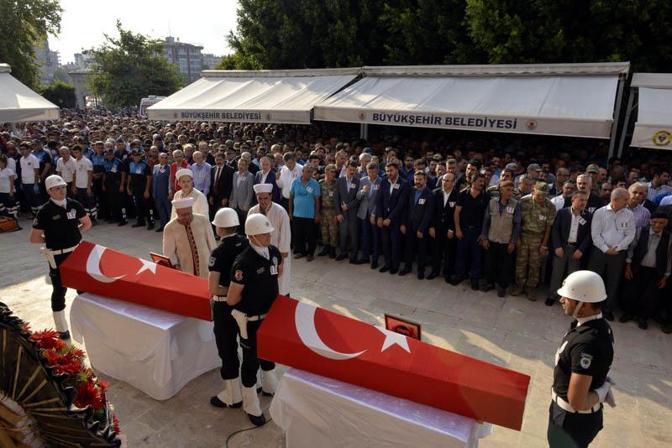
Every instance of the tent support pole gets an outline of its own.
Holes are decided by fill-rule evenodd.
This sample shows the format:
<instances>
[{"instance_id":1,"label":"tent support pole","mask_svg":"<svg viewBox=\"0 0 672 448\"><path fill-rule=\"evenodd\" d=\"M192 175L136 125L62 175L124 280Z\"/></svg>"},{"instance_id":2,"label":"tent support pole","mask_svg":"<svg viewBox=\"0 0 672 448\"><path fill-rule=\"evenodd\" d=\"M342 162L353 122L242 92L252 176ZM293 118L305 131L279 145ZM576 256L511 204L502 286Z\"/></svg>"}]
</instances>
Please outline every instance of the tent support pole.
<instances>
[{"instance_id":1,"label":"tent support pole","mask_svg":"<svg viewBox=\"0 0 672 448\"><path fill-rule=\"evenodd\" d=\"M635 89L631 87L629 96L626 110L626 114L619 143L617 156L620 158L622 157L623 150L627 132L629 127L630 120L633 107L635 93Z\"/></svg>"},{"instance_id":2,"label":"tent support pole","mask_svg":"<svg viewBox=\"0 0 672 448\"><path fill-rule=\"evenodd\" d=\"M611 132L610 143L609 148L608 159L612 158L614 154L616 136L618 128L621 108L622 108L622 102L623 90L625 82L625 77L619 77L619 83L618 90L615 107L615 115L613 124Z\"/></svg>"},{"instance_id":3,"label":"tent support pole","mask_svg":"<svg viewBox=\"0 0 672 448\"><path fill-rule=\"evenodd\" d=\"M367 123L363 123L361 124L360 125L360 138L366 140L368 140L368 125Z\"/></svg>"}]
</instances>

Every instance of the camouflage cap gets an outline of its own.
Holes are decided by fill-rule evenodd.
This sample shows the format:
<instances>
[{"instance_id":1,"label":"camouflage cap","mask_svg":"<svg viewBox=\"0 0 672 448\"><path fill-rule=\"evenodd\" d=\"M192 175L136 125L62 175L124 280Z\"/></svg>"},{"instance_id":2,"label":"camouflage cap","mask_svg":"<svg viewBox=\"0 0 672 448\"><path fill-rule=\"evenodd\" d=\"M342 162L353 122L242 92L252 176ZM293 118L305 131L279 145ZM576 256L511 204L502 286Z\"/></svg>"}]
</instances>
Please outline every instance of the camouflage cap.
<instances>
[{"instance_id":1,"label":"camouflage cap","mask_svg":"<svg viewBox=\"0 0 672 448\"><path fill-rule=\"evenodd\" d=\"M586 173L599 173L599 166L596 164L589 164L586 169Z\"/></svg>"},{"instance_id":2,"label":"camouflage cap","mask_svg":"<svg viewBox=\"0 0 672 448\"><path fill-rule=\"evenodd\" d=\"M534 186L534 190L538 192L544 193L548 193L549 188L547 183L545 182L536 182Z\"/></svg>"}]
</instances>

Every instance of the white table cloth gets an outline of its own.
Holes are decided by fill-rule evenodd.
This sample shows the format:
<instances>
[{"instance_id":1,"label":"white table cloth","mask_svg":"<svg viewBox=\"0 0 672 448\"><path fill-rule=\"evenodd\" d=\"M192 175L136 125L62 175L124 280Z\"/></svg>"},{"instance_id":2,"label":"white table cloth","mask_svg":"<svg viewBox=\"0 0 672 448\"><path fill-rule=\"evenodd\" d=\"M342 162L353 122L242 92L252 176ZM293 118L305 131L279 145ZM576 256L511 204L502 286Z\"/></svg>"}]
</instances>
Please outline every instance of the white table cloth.
<instances>
[{"instance_id":1,"label":"white table cloth","mask_svg":"<svg viewBox=\"0 0 672 448\"><path fill-rule=\"evenodd\" d=\"M481 424L472 419L339 381L291 368L282 377L270 408L270 413L274 421L286 432L286 448L377 447L406 447L441 448L464 447L473 448L478 446L478 440L489 433L490 426Z\"/></svg>"},{"instance_id":2,"label":"white table cloth","mask_svg":"<svg viewBox=\"0 0 672 448\"><path fill-rule=\"evenodd\" d=\"M85 345L88 357L93 368L113 378L127 382L157 400L164 400L173 396L192 379L220 366L211 322L186 317L123 301L110 299L83 292L74 299L70 312L71 327L74 339Z\"/></svg>"}]
</instances>

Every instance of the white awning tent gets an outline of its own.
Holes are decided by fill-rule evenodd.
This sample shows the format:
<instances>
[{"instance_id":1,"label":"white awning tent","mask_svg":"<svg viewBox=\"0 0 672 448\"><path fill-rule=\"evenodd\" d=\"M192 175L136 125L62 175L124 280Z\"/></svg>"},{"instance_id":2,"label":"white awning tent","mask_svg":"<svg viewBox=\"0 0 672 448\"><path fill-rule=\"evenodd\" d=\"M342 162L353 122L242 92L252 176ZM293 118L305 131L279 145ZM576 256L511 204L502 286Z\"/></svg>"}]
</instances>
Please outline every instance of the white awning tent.
<instances>
[{"instance_id":1,"label":"white awning tent","mask_svg":"<svg viewBox=\"0 0 672 448\"><path fill-rule=\"evenodd\" d=\"M203 77L147 109L148 118L156 120L209 121L303 124L310 124L314 105L330 96L351 82L358 76L360 69L320 69L314 70L227 71L202 71Z\"/></svg>"},{"instance_id":2,"label":"white awning tent","mask_svg":"<svg viewBox=\"0 0 672 448\"><path fill-rule=\"evenodd\" d=\"M632 90L638 89L638 97L637 118L630 146L642 148L667 149L672 149L672 74L654 73L634 73L631 85ZM631 110L635 91L631 92L628 111ZM626 127L629 122L626 118Z\"/></svg>"},{"instance_id":3,"label":"white awning tent","mask_svg":"<svg viewBox=\"0 0 672 448\"><path fill-rule=\"evenodd\" d=\"M401 126L568 136L607 139L613 134L614 113L618 113L622 83L618 82L628 74L629 63L599 63L591 64L473 65L451 66L364 67L362 79L315 106L314 115L315 120Z\"/></svg>"},{"instance_id":4,"label":"white awning tent","mask_svg":"<svg viewBox=\"0 0 672 448\"><path fill-rule=\"evenodd\" d=\"M0 64L0 123L35 121L54 120L59 118L59 108L23 84L11 75L11 69L9 65L5 64Z\"/></svg>"}]
</instances>

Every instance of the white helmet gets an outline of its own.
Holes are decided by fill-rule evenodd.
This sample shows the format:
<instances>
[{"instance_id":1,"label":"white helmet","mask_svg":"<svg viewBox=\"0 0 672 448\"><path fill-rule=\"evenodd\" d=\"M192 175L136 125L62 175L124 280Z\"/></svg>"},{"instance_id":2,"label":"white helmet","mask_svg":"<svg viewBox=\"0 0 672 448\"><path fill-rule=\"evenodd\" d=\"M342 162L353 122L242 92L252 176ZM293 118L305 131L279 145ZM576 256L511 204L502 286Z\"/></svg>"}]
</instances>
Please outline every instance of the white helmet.
<instances>
[{"instance_id":1,"label":"white helmet","mask_svg":"<svg viewBox=\"0 0 672 448\"><path fill-rule=\"evenodd\" d=\"M57 175L49 175L45 180L45 189L48 191L52 188L60 186L66 186L67 184L61 176Z\"/></svg>"},{"instance_id":2,"label":"white helmet","mask_svg":"<svg viewBox=\"0 0 672 448\"><path fill-rule=\"evenodd\" d=\"M245 233L247 236L251 236L263 234L270 233L275 230L266 216L261 214L255 213L247 217L245 224Z\"/></svg>"},{"instance_id":3,"label":"white helmet","mask_svg":"<svg viewBox=\"0 0 672 448\"><path fill-rule=\"evenodd\" d=\"M605 286L601 277L595 272L587 270L580 270L570 274L564 281L561 288L556 291L559 296L564 297L581 302L590 303L597 303L606 300L607 296Z\"/></svg>"},{"instance_id":4,"label":"white helmet","mask_svg":"<svg viewBox=\"0 0 672 448\"><path fill-rule=\"evenodd\" d=\"M228 208L222 208L217 211L212 222L216 227L225 228L235 227L240 225L238 215L234 209L226 207Z\"/></svg>"}]
</instances>

